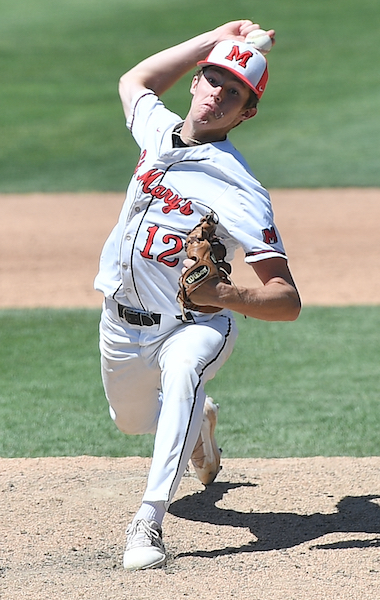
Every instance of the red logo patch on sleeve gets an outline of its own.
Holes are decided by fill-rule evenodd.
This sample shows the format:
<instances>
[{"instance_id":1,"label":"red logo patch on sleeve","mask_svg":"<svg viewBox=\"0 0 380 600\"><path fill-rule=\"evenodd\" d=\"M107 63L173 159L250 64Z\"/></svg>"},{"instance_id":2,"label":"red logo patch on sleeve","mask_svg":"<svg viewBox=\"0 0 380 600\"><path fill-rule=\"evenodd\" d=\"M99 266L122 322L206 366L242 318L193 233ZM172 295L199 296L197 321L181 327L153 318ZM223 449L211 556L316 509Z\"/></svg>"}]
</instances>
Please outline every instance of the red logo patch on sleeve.
<instances>
[{"instance_id":1,"label":"red logo patch on sleeve","mask_svg":"<svg viewBox=\"0 0 380 600\"><path fill-rule=\"evenodd\" d=\"M267 228L262 230L263 240L266 244L274 244L278 242L278 240L276 232L273 226L271 228Z\"/></svg>"}]
</instances>

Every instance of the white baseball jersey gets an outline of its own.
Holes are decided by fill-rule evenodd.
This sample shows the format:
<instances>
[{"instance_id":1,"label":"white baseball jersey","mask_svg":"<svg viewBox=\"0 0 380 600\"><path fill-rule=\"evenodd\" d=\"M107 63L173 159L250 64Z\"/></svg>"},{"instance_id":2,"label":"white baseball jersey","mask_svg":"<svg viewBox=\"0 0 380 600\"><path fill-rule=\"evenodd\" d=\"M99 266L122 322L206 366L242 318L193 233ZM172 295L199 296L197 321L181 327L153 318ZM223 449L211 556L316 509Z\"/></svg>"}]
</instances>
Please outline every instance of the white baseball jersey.
<instances>
[{"instance_id":1,"label":"white baseball jersey","mask_svg":"<svg viewBox=\"0 0 380 600\"><path fill-rule=\"evenodd\" d=\"M169 315L178 315L181 310L177 301L178 281L186 254L184 245L187 234L208 211L213 210L219 219L216 233L227 247L227 260L231 261L237 247L243 247L247 263L278 256L286 257L281 239L274 222L269 194L254 177L246 162L228 140L189 147L173 147L173 128L182 122L180 117L168 110L152 91L145 90L135 98L127 125L142 151L128 189L126 198L117 224L106 242L102 252L99 272L95 280L95 288L126 306Z\"/></svg>"}]
</instances>

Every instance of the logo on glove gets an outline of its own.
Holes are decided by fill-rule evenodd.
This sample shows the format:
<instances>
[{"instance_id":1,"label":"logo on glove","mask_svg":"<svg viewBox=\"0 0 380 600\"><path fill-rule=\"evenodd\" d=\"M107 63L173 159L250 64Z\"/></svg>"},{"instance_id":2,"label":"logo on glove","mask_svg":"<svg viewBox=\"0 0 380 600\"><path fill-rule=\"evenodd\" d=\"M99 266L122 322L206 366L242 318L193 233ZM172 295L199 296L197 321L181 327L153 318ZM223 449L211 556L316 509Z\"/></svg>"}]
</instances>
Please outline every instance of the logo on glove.
<instances>
[{"instance_id":1,"label":"logo on glove","mask_svg":"<svg viewBox=\"0 0 380 600\"><path fill-rule=\"evenodd\" d=\"M199 265L201 266L195 268L186 278L186 284L191 285L207 277L210 271L209 267L206 265Z\"/></svg>"}]
</instances>

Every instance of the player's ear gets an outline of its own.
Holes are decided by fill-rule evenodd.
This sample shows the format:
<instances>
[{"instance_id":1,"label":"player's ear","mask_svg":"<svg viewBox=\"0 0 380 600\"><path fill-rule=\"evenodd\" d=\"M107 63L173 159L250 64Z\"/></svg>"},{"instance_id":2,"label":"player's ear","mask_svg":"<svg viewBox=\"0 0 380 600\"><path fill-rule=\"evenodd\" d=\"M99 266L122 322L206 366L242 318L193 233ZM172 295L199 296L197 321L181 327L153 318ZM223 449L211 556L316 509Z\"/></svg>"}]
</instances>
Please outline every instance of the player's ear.
<instances>
[{"instance_id":1,"label":"player's ear","mask_svg":"<svg viewBox=\"0 0 380 600\"><path fill-rule=\"evenodd\" d=\"M191 86L190 88L190 92L192 95L194 94L197 87L199 81L199 77L196 75L195 75L192 80Z\"/></svg>"},{"instance_id":2,"label":"player's ear","mask_svg":"<svg viewBox=\"0 0 380 600\"><path fill-rule=\"evenodd\" d=\"M242 114L242 120L244 121L254 117L257 113L257 108L255 107L251 107L253 108L246 109Z\"/></svg>"}]
</instances>

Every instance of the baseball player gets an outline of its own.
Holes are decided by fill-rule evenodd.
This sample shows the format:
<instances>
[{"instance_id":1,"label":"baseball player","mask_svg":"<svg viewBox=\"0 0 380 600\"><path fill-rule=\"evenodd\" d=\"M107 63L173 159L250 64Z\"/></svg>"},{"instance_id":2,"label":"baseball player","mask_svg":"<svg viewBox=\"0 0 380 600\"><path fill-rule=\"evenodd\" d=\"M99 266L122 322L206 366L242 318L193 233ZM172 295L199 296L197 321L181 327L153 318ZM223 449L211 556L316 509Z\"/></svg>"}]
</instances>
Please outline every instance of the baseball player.
<instances>
[{"instance_id":1,"label":"baseball player","mask_svg":"<svg viewBox=\"0 0 380 600\"><path fill-rule=\"evenodd\" d=\"M121 77L119 90L128 128L141 150L119 219L103 248L95 286L105 297L100 326L100 342L102 377L111 416L118 428L126 434L155 434L155 440L152 461L141 505L127 529L127 540L123 563L126 569L145 569L165 565L166 553L162 538L162 521L190 459L200 480L207 486L214 480L220 468L220 452L214 436L218 407L205 393L205 383L213 377L231 354L237 334L233 311L261 320L296 320L300 310L300 299L289 269L283 245L275 223L268 193L255 178L245 161L226 137L231 129L254 117L268 78L267 62L263 54L245 42L246 35L259 26L248 19L228 23L148 58ZM159 97L186 73L199 65L191 83L191 106L184 120L166 108ZM246 263L251 264L263 285L235 286L230 277L229 263L238 247L243 247Z\"/></svg>"}]
</instances>

